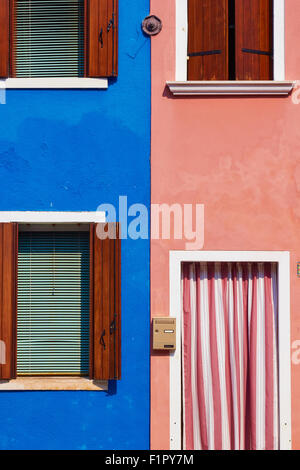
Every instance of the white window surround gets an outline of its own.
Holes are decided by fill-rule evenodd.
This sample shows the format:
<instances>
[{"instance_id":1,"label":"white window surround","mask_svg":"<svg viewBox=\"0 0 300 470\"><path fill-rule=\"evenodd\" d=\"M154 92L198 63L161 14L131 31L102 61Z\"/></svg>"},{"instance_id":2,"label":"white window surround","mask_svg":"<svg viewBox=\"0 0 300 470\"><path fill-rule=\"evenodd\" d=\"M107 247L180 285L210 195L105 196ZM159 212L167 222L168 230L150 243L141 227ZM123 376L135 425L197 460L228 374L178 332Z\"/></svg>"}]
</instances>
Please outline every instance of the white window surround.
<instances>
[{"instance_id":1,"label":"white window surround","mask_svg":"<svg viewBox=\"0 0 300 470\"><path fill-rule=\"evenodd\" d=\"M74 77L75 78L63 77L59 78L53 77L47 78L14 78L0 79L0 89L108 89L108 79L104 78L96 78Z\"/></svg>"},{"instance_id":2,"label":"white window surround","mask_svg":"<svg viewBox=\"0 0 300 470\"><path fill-rule=\"evenodd\" d=\"M260 251L170 251L169 265L170 316L176 317L177 326L176 335L176 350L170 354L169 398L170 402L170 450L181 450L182 435L181 426L182 397L181 392L181 277L181 262L278 262L278 308L279 378L279 415L280 437L280 450L291 450L291 376L290 337L290 252Z\"/></svg>"},{"instance_id":3,"label":"white window surround","mask_svg":"<svg viewBox=\"0 0 300 470\"><path fill-rule=\"evenodd\" d=\"M270 81L187 81L187 58L188 36L188 13L187 4L188 0L176 0L176 64L175 81L168 81L167 86L174 95L282 95L288 95L294 87L294 81L285 81L285 0L274 0L274 17L273 21L274 29L274 80Z\"/></svg>"},{"instance_id":4,"label":"white window surround","mask_svg":"<svg viewBox=\"0 0 300 470\"><path fill-rule=\"evenodd\" d=\"M12 380L0 380L0 391L24 391L51 390L55 391L78 390L103 391L108 389L108 381L103 381L93 380L86 377L54 377L18 377ZM11 223L13 222L23 224L71 224L103 223L106 221L105 212L101 211L89 212L64 212L44 211L40 212L36 211L0 211L0 223Z\"/></svg>"},{"instance_id":5,"label":"white window surround","mask_svg":"<svg viewBox=\"0 0 300 470\"><path fill-rule=\"evenodd\" d=\"M45 211L0 211L0 223L8 223L10 222L34 224L51 224L58 223L56 224L79 223L103 223L106 221L105 216L105 212L101 211L89 212L67 212Z\"/></svg>"}]
</instances>

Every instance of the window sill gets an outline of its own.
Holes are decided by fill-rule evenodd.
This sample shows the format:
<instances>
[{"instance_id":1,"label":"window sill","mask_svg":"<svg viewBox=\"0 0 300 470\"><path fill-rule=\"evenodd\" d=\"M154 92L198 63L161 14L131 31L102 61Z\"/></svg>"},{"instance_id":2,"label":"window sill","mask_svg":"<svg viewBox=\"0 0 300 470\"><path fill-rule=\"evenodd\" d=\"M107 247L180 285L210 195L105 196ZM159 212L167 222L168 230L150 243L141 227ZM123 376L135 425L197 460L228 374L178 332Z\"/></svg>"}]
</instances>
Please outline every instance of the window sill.
<instances>
[{"instance_id":1,"label":"window sill","mask_svg":"<svg viewBox=\"0 0 300 470\"><path fill-rule=\"evenodd\" d=\"M55 377L18 377L17 379L9 380L0 380L0 391L75 391L108 391L108 381L98 381L83 377L61 377L57 376Z\"/></svg>"},{"instance_id":2,"label":"window sill","mask_svg":"<svg viewBox=\"0 0 300 470\"><path fill-rule=\"evenodd\" d=\"M0 80L0 88L5 89L108 89L108 80L105 78L67 78L61 77L63 78L9 78Z\"/></svg>"},{"instance_id":3,"label":"window sill","mask_svg":"<svg viewBox=\"0 0 300 470\"><path fill-rule=\"evenodd\" d=\"M263 96L272 95L288 96L292 90L295 82L291 81L188 81L184 82L174 81L169 81L167 85L172 94L176 96L192 96L215 95L219 95L223 96L230 95L240 95L244 96L255 95L259 95Z\"/></svg>"}]
</instances>

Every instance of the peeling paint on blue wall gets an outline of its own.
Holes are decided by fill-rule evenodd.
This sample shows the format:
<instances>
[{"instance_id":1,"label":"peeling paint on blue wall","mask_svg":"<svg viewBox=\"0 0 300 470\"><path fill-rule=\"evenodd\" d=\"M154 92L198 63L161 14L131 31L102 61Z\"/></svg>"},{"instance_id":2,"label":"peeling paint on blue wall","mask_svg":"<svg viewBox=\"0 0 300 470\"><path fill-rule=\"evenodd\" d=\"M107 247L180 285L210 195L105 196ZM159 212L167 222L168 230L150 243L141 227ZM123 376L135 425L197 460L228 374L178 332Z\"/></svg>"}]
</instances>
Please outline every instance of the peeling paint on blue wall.
<instances>
[{"instance_id":1,"label":"peeling paint on blue wall","mask_svg":"<svg viewBox=\"0 0 300 470\"><path fill-rule=\"evenodd\" d=\"M102 203L112 203L117 207L119 195L128 195L128 205L137 202L150 206L150 41L141 34L140 23L149 11L149 0L134 0L120 3L119 56L119 78L110 83L108 90L8 90L5 104L0 106L0 210L93 211ZM149 240L123 240L122 252L122 381L111 383L107 392L0 392L0 449L149 449Z\"/></svg>"}]
</instances>

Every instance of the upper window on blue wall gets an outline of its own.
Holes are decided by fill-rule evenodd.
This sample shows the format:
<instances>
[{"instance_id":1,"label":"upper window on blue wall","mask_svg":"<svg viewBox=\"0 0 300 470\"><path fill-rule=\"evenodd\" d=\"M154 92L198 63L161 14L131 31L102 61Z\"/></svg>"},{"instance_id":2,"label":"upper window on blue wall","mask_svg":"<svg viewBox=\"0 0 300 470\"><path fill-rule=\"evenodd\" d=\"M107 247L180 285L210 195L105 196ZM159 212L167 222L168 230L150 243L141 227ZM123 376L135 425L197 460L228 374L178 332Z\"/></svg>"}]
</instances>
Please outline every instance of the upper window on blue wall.
<instances>
[{"instance_id":1,"label":"upper window on blue wall","mask_svg":"<svg viewBox=\"0 0 300 470\"><path fill-rule=\"evenodd\" d=\"M0 78L12 77L19 78L70 77L110 77L117 76L118 28L118 0L0 0L0 27L1 31L0 46Z\"/></svg>"}]
</instances>

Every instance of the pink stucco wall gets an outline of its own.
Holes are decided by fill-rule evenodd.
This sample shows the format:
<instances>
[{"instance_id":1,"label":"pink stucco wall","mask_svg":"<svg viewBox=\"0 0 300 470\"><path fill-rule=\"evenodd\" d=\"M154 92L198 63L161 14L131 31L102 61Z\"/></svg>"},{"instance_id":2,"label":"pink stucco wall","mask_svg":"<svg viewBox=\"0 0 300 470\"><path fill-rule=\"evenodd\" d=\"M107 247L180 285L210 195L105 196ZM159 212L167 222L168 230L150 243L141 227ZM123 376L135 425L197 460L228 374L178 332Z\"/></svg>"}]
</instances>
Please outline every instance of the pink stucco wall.
<instances>
[{"instance_id":1,"label":"pink stucco wall","mask_svg":"<svg viewBox=\"0 0 300 470\"><path fill-rule=\"evenodd\" d=\"M175 0L151 0L151 11L162 19L163 31L152 39L152 203L203 203L205 207L205 250L286 250L291 252L291 342L300 338L300 278L296 278L296 264L300 259L300 105L294 104L291 97L285 98L272 97L208 98L174 98L168 93L165 85L166 81L175 79ZM152 449L167 449L169 445L169 359L167 355L156 354L151 357L151 443ZM169 315L169 274L168 269L169 249L184 249L184 241L153 240L151 244L151 303L153 316ZM300 79L300 2L296 0L286 0L286 79ZM292 367L292 427L293 447L300 450L300 365Z\"/></svg>"}]
</instances>

